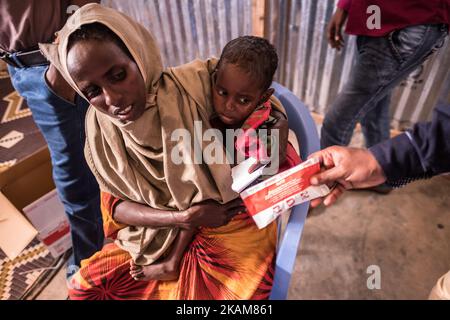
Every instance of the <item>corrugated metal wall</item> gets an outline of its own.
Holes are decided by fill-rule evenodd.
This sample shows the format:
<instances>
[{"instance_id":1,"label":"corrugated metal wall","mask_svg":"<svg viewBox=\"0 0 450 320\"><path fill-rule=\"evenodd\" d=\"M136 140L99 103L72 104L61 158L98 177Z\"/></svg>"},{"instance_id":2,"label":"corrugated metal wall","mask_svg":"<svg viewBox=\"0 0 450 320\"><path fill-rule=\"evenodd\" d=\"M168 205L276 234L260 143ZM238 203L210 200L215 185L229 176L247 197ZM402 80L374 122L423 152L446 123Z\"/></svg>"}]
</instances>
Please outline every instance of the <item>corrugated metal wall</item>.
<instances>
[{"instance_id":1,"label":"corrugated metal wall","mask_svg":"<svg viewBox=\"0 0 450 320\"><path fill-rule=\"evenodd\" d=\"M102 4L115 8L133 17L151 31L160 45L165 65L173 66L188 62L196 58L206 58L212 56L219 56L222 48L229 41L239 36L252 33L252 0L127 0L102 0Z\"/></svg>"},{"instance_id":2,"label":"corrugated metal wall","mask_svg":"<svg viewBox=\"0 0 450 320\"><path fill-rule=\"evenodd\" d=\"M325 32L327 24L336 6L337 0L266 0L266 18L269 22L266 26L265 35L276 45L282 60L281 67L278 74L279 81L287 86L307 104L311 110L323 115L346 81L353 64L355 51L355 36L347 37L344 49L339 53L327 45ZM391 104L392 127L396 129L403 129L418 121L430 119L432 110L440 93L443 89L442 85L445 79L450 76L450 47L448 39L445 45L430 59L426 61L423 68L414 72L396 88L393 94Z\"/></svg>"},{"instance_id":3,"label":"corrugated metal wall","mask_svg":"<svg viewBox=\"0 0 450 320\"><path fill-rule=\"evenodd\" d=\"M312 111L323 115L349 76L355 52L355 37L349 37L343 50L339 53L327 46L325 34L326 26L334 10L337 0L265 0L265 35L277 47L280 57L280 66L276 80L288 87L304 101ZM170 66L178 65L196 58L205 58L213 55L218 56L223 46L230 40L238 36L252 33L252 0L102 0L103 4L116 8L135 18L153 32L161 47L165 65ZM422 71L404 81L394 92L391 104L392 124L393 128L402 129L420 120L428 120L445 78L450 76L450 46L447 41L446 45L434 56L426 62Z\"/></svg>"}]
</instances>

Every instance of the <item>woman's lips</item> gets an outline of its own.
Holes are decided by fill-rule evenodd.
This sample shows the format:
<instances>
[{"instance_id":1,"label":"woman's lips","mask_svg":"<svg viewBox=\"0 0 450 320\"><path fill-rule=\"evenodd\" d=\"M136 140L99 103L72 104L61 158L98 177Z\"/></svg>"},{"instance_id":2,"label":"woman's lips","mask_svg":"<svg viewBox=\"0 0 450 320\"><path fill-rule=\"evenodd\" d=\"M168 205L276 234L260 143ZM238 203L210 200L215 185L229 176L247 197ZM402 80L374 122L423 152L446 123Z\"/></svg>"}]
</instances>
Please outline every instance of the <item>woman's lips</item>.
<instances>
[{"instance_id":1,"label":"woman's lips","mask_svg":"<svg viewBox=\"0 0 450 320\"><path fill-rule=\"evenodd\" d=\"M129 106L126 108L116 113L119 115L125 115L129 113L133 107L131 104L130 106Z\"/></svg>"},{"instance_id":2,"label":"woman's lips","mask_svg":"<svg viewBox=\"0 0 450 320\"><path fill-rule=\"evenodd\" d=\"M126 108L120 111L116 114L120 120L129 120L129 119L133 112L135 106L131 105Z\"/></svg>"}]
</instances>

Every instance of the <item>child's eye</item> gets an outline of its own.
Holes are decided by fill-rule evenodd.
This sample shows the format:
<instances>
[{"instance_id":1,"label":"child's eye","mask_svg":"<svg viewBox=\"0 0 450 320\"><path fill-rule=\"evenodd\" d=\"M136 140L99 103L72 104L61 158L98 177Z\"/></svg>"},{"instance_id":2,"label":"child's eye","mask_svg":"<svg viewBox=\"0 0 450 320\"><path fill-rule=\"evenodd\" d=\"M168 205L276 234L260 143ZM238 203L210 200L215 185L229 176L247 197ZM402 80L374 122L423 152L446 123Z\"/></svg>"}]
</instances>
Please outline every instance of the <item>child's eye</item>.
<instances>
[{"instance_id":1,"label":"child's eye","mask_svg":"<svg viewBox=\"0 0 450 320\"><path fill-rule=\"evenodd\" d=\"M240 98L239 101L240 104L245 105L249 103L250 101L249 99L245 98Z\"/></svg>"},{"instance_id":2,"label":"child's eye","mask_svg":"<svg viewBox=\"0 0 450 320\"><path fill-rule=\"evenodd\" d=\"M217 89L217 93L221 96L226 96L227 94L227 92L225 90Z\"/></svg>"}]
</instances>

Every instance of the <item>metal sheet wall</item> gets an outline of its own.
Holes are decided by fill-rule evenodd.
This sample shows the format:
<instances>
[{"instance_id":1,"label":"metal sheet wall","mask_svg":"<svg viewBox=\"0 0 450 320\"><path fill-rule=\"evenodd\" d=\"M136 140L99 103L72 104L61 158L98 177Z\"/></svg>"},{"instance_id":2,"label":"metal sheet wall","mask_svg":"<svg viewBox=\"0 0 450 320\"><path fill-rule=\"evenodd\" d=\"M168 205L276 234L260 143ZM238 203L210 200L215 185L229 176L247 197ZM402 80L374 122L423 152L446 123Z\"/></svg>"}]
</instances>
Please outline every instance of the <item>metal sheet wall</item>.
<instances>
[{"instance_id":1,"label":"metal sheet wall","mask_svg":"<svg viewBox=\"0 0 450 320\"><path fill-rule=\"evenodd\" d=\"M265 0L265 35L277 47L280 57L280 66L276 79L289 88L307 104L311 110L323 115L344 84L351 70L355 51L355 36L346 38L345 48L338 53L327 45L325 32L327 24L334 10L337 0ZM230 40L238 36L252 33L252 0L103 0L102 3L122 11L135 18L153 32L161 48L166 67L178 65L196 58L205 58L213 55L218 56L222 47ZM430 119L432 109L440 92L445 79L450 76L450 46L447 42L442 49L424 64L424 68L410 76L395 89L391 103L392 127L398 129L403 129L418 121Z\"/></svg>"},{"instance_id":2,"label":"metal sheet wall","mask_svg":"<svg viewBox=\"0 0 450 320\"><path fill-rule=\"evenodd\" d=\"M219 56L222 48L229 41L239 36L252 33L252 0L119 0L102 0L102 4L115 8L133 17L151 31L160 45L165 66L173 66L188 62L196 58L206 58L212 56Z\"/></svg>"},{"instance_id":3,"label":"metal sheet wall","mask_svg":"<svg viewBox=\"0 0 450 320\"><path fill-rule=\"evenodd\" d=\"M265 35L275 44L282 58L281 67L278 74L278 80L287 86L307 104L311 110L323 115L347 80L353 64L355 51L355 36L346 37L344 49L339 53L328 46L326 39L326 26L334 11L337 0L266 0L266 18L270 21L266 25ZM444 90L442 84L450 75L450 47L448 39L445 45L431 58L425 62L424 67L415 71L394 90L391 103L392 128L403 129L419 121L430 119L432 111L440 92Z\"/></svg>"}]
</instances>

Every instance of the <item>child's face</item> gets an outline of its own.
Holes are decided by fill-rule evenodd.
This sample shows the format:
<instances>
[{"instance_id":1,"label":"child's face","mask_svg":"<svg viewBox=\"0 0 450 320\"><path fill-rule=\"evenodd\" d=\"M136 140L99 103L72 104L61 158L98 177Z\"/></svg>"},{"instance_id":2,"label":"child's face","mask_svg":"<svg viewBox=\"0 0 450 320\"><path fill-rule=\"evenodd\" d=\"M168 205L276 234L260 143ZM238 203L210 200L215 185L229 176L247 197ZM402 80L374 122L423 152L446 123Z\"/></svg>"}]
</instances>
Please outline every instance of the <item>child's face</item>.
<instances>
[{"instance_id":1,"label":"child's face","mask_svg":"<svg viewBox=\"0 0 450 320\"><path fill-rule=\"evenodd\" d=\"M213 101L215 110L222 122L227 125L240 125L254 111L256 107L267 100L271 96L262 90L259 82L254 80L250 75L235 65L227 63L223 63L216 72L213 90Z\"/></svg>"},{"instance_id":2,"label":"child's face","mask_svg":"<svg viewBox=\"0 0 450 320\"><path fill-rule=\"evenodd\" d=\"M68 54L68 69L73 79L84 95L93 106L102 112L107 114L122 121L133 121L137 119L142 115L145 108L146 98L146 94L145 83L141 73L135 62L126 55L121 48L111 41L103 41L90 40L76 42Z\"/></svg>"}]
</instances>

